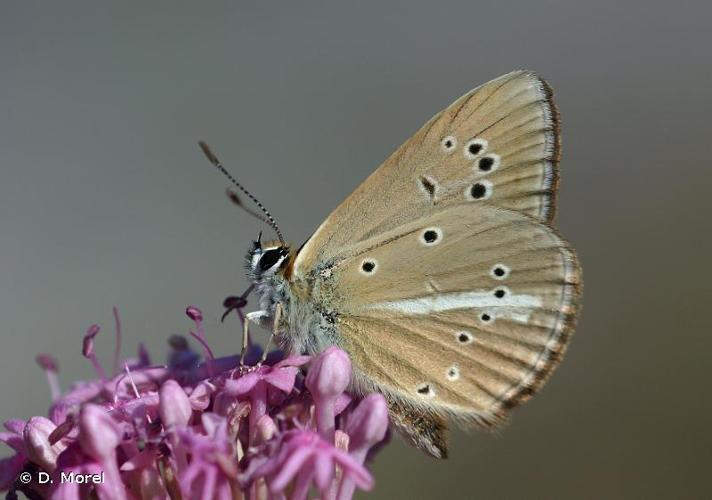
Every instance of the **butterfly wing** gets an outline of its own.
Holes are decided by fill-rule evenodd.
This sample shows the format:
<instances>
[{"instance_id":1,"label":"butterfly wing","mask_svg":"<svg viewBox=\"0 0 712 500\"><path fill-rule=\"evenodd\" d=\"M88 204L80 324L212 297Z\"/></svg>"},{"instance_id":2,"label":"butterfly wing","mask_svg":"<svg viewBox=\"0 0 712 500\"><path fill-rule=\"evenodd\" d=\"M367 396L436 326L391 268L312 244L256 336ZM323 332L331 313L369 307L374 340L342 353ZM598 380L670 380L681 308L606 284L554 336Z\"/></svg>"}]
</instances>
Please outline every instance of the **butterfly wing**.
<instances>
[{"instance_id":1,"label":"butterfly wing","mask_svg":"<svg viewBox=\"0 0 712 500\"><path fill-rule=\"evenodd\" d=\"M345 248L318 288L317 302L335 305L337 338L352 357L358 371L369 375L361 383L373 382L374 387L440 414L485 425L497 423L511 407L526 399L542 384L564 351L576 312L580 272L572 250L549 227L519 213L486 206L475 211L468 203L434 211L387 233Z\"/></svg>"},{"instance_id":2,"label":"butterfly wing","mask_svg":"<svg viewBox=\"0 0 712 500\"><path fill-rule=\"evenodd\" d=\"M418 446L439 457L446 451L442 438L445 417L488 426L499 422L510 408L523 401L540 386L560 358L573 325L578 302L580 271L570 247L547 225L552 219L557 175L558 119L547 84L531 72L513 72L474 90L437 115L401 147L326 219L298 253L290 273L293 289L314 304L333 324L333 341L349 352L354 362L356 385L365 390L378 390L387 394L397 424Z\"/></svg>"},{"instance_id":3,"label":"butterfly wing","mask_svg":"<svg viewBox=\"0 0 712 500\"><path fill-rule=\"evenodd\" d=\"M390 230L428 205L444 207L461 202L464 198L477 200L483 205L493 205L521 212L546 222L553 218L558 169L559 143L558 116L549 86L533 72L516 71L489 82L469 92L434 117L396 151L341 204L332 213L317 230L299 254L296 266L308 269L334 256L343 246Z\"/></svg>"}]
</instances>

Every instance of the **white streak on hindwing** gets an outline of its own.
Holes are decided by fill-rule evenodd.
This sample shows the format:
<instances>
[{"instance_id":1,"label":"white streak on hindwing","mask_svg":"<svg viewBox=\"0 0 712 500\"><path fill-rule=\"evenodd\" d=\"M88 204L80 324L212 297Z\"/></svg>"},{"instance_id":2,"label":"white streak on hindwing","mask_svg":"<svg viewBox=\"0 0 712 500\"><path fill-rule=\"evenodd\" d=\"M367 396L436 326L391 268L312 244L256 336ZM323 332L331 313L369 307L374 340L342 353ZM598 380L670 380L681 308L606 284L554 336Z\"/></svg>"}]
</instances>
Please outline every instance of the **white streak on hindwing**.
<instances>
[{"instance_id":1,"label":"white streak on hindwing","mask_svg":"<svg viewBox=\"0 0 712 500\"><path fill-rule=\"evenodd\" d=\"M494 308L497 312L497 317L508 317L519 322L526 323L533 309L541 307L542 301L540 297L526 294L516 294L510 293L502 298L496 297L491 291L481 292L464 292L444 293L409 299L377 303L367 306L367 309L399 312L411 315L426 315L438 312L459 309L483 309Z\"/></svg>"}]
</instances>

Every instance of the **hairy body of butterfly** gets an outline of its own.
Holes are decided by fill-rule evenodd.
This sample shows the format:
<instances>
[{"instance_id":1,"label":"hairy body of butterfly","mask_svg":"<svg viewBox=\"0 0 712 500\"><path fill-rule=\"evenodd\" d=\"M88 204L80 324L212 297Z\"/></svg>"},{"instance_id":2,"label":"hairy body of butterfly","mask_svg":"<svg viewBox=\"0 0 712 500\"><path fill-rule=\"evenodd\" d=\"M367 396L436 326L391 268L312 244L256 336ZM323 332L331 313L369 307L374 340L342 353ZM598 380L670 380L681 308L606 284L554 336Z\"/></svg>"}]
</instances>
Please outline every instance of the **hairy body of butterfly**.
<instances>
[{"instance_id":1,"label":"hairy body of butterfly","mask_svg":"<svg viewBox=\"0 0 712 500\"><path fill-rule=\"evenodd\" d=\"M551 226L558 178L559 118L548 85L532 72L520 71L503 76L468 93L426 123L336 209L297 252L281 242L255 243L248 253L247 268L259 296L260 311L248 314L248 320L268 324L276 320L277 342L288 351L314 354L334 344L349 352L354 366L354 392L380 391L388 398L393 425L416 446L436 457L446 457L447 420L490 427L502 421L510 409L529 398L541 386L561 358L574 325L580 294L580 269L573 251Z\"/></svg>"}]
</instances>

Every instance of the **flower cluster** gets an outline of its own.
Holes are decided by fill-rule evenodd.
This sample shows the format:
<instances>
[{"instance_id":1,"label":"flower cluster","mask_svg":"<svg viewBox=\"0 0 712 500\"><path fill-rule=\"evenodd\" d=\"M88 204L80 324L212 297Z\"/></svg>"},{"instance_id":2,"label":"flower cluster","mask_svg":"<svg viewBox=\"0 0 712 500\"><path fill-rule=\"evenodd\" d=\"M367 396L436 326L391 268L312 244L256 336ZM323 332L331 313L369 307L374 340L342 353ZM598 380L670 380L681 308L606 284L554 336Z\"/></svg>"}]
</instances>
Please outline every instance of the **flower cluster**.
<instances>
[{"instance_id":1,"label":"flower cluster","mask_svg":"<svg viewBox=\"0 0 712 500\"><path fill-rule=\"evenodd\" d=\"M95 496L101 499L228 499L305 498L314 490L323 499L351 499L356 488L367 490L373 486L373 478L364 465L368 453L386 438L388 423L387 404L379 393L355 401L346 391L351 377L351 363L346 353L332 346L314 359L303 355L283 358L279 352L272 352L262 364L256 348L250 350L247 367L241 366L239 356L215 358L206 341L200 310L191 306L185 311L196 327L189 333L202 347L203 357L190 349L187 339L177 335L170 339L171 350L167 365L152 365L147 351L140 346L137 358L119 362L121 327L118 314L114 309L117 340L112 375L108 375L95 356L94 342L101 329L93 324L84 337L82 353L93 365L97 376L94 380L75 383L67 392L61 393L57 377L58 365L49 354L36 357L48 378L53 401L48 417L35 416L26 421L15 419L5 422L0 440L12 448L16 454L0 461L0 491L9 489L8 498L16 498L18 490L30 498L80 499ZM306 378L301 372L308 367Z\"/></svg>"}]
</instances>

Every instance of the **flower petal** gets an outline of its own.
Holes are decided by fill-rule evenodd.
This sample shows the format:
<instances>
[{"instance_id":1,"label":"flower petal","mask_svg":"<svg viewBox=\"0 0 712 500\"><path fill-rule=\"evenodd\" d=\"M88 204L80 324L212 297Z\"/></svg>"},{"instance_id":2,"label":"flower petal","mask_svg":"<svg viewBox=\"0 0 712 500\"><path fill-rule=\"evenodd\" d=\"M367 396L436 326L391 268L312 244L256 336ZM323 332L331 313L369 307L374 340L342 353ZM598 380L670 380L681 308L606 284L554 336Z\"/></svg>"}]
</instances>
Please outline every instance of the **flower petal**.
<instances>
[{"instance_id":1,"label":"flower petal","mask_svg":"<svg viewBox=\"0 0 712 500\"><path fill-rule=\"evenodd\" d=\"M258 372L251 372L236 379L228 379L225 383L225 391L234 396L239 396L247 393L259 382L261 378L258 374Z\"/></svg>"},{"instance_id":2,"label":"flower petal","mask_svg":"<svg viewBox=\"0 0 712 500\"><path fill-rule=\"evenodd\" d=\"M279 471L269 484L270 491L274 493L278 493L284 490L289 482L291 481L300 470L305 463L311 456L313 452L313 446L305 446L298 448L287 458Z\"/></svg>"},{"instance_id":3,"label":"flower petal","mask_svg":"<svg viewBox=\"0 0 712 500\"><path fill-rule=\"evenodd\" d=\"M157 448L148 448L136 454L121 465L120 470L123 471L133 471L153 467L157 454Z\"/></svg>"},{"instance_id":4,"label":"flower petal","mask_svg":"<svg viewBox=\"0 0 712 500\"><path fill-rule=\"evenodd\" d=\"M271 372L264 376L264 380L274 387L286 393L292 392L294 385L298 368L294 367L285 367L283 368L271 370Z\"/></svg>"},{"instance_id":5,"label":"flower petal","mask_svg":"<svg viewBox=\"0 0 712 500\"><path fill-rule=\"evenodd\" d=\"M20 419L10 419L5 421L3 425L9 431L18 435L22 435L26 422Z\"/></svg>"},{"instance_id":6,"label":"flower petal","mask_svg":"<svg viewBox=\"0 0 712 500\"><path fill-rule=\"evenodd\" d=\"M320 492L325 492L329 487L333 478L335 470L334 464L331 458L328 454L321 452L323 453L316 453L314 460L314 471L315 481Z\"/></svg>"},{"instance_id":7,"label":"flower petal","mask_svg":"<svg viewBox=\"0 0 712 500\"><path fill-rule=\"evenodd\" d=\"M159 406L159 411L164 427L168 428L184 426L188 424L192 415L192 408L189 399L184 390L175 380L169 379L161 386L159 394L160 401Z\"/></svg>"},{"instance_id":8,"label":"flower petal","mask_svg":"<svg viewBox=\"0 0 712 500\"><path fill-rule=\"evenodd\" d=\"M275 364L273 368L280 368L288 366L298 367L308 363L312 360L311 356L303 355L294 355L296 356L291 356L284 359Z\"/></svg>"}]
</instances>

